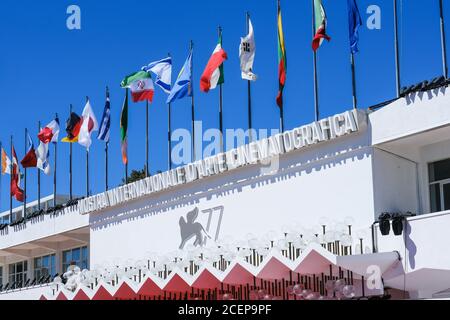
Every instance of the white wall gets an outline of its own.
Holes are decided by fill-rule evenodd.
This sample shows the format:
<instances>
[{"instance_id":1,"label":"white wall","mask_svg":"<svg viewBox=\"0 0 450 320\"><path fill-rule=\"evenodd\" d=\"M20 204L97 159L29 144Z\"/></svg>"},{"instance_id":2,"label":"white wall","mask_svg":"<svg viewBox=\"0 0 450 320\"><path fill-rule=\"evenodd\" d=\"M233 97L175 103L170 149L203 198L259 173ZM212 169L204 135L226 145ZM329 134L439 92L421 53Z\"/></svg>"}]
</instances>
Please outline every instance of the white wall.
<instances>
[{"instance_id":1,"label":"white wall","mask_svg":"<svg viewBox=\"0 0 450 320\"><path fill-rule=\"evenodd\" d=\"M375 175L375 180L388 181L383 185L392 193L401 193L402 199L411 200L411 207L418 206L416 212L420 214L430 213L429 188L428 163L450 158L450 140L448 140L450 131L450 97L447 87L426 92L419 92L398 100L388 106L369 114L369 123L371 132L372 144L379 148L387 150L417 163L415 173L412 168L412 161L409 174L406 167L407 159L399 168L399 172L395 172L394 168L384 167L375 161L374 171L378 165L380 174L385 170L390 174ZM415 201L412 196L413 192L412 188L408 187L408 182L412 183L418 178L417 192L420 197ZM381 200L376 202L389 207L394 199L386 198L386 204L384 204L383 196L377 197L378 188L375 188L376 198ZM396 186L402 184L403 191L395 190L392 186ZM382 157L377 151L374 159ZM395 161L391 163L395 165L400 161ZM382 188L381 193L387 194Z\"/></svg>"},{"instance_id":2,"label":"white wall","mask_svg":"<svg viewBox=\"0 0 450 320\"><path fill-rule=\"evenodd\" d=\"M443 88L426 92L415 93L405 98L400 99L388 106L370 114L369 119L372 129L372 141L374 145L383 143L429 130L438 128L442 126L447 126L450 122L450 95L446 92L449 88Z\"/></svg>"},{"instance_id":3,"label":"white wall","mask_svg":"<svg viewBox=\"0 0 450 320\"><path fill-rule=\"evenodd\" d=\"M355 226L366 227L373 222L374 210L373 206L372 161L372 150L367 145L369 140L366 132L283 156L280 163L282 170L274 176L261 176L260 166L252 166L185 185L178 188L99 213L91 214L91 267L117 257L139 259L148 251L153 251L166 253L177 249L180 243L179 219L196 206L201 210L223 206L224 212L219 238L228 235L237 240L245 240L248 233L262 236L270 230L280 231L283 225L291 225L295 222L299 222L306 227L317 225L319 217L326 216L339 221L350 215L356 219ZM207 214L200 214L198 221L207 226Z\"/></svg>"},{"instance_id":4,"label":"white wall","mask_svg":"<svg viewBox=\"0 0 450 320\"><path fill-rule=\"evenodd\" d=\"M14 227L10 227L0 232L0 250L21 244L48 237L53 235L58 234L88 226L89 222L89 217L80 215L76 209L76 207L73 207L60 212L58 212L56 216L46 215L28 221L24 224Z\"/></svg>"},{"instance_id":5,"label":"white wall","mask_svg":"<svg viewBox=\"0 0 450 320\"><path fill-rule=\"evenodd\" d=\"M409 219L409 225L406 238L407 242L407 250L404 258L405 268L409 272L423 268L445 269L450 271L450 252L448 245L450 242L450 234L447 229L450 225L450 212L443 212L421 216ZM394 236L392 232L390 236L378 236L378 249L380 252L393 251L399 251L404 256L405 251L404 236ZM448 286L450 289L450 282Z\"/></svg>"},{"instance_id":6,"label":"white wall","mask_svg":"<svg viewBox=\"0 0 450 320\"><path fill-rule=\"evenodd\" d=\"M415 289L415 291L427 293L429 299L433 293L450 288L450 282L444 281L439 282L440 273L443 269L447 271L447 279L450 274L450 256L448 246L450 242L450 234L448 231L450 224L450 211L432 214L415 217L408 219L408 226L403 236L394 236L391 230L390 236L383 236L378 232L378 252L397 251L402 255L403 268L407 274L424 268L433 269L437 272L434 279L431 273L428 278L424 278L422 282ZM407 281L407 287L412 285ZM435 284L430 288L428 285ZM415 282L420 279L416 278Z\"/></svg>"},{"instance_id":7,"label":"white wall","mask_svg":"<svg viewBox=\"0 0 450 320\"><path fill-rule=\"evenodd\" d=\"M418 168L415 163L379 149L374 148L373 165L374 200L375 214L377 216L384 212L394 213L397 212L406 212L419 213L420 208L419 204L419 193L418 184L419 182L417 174Z\"/></svg>"},{"instance_id":8,"label":"white wall","mask_svg":"<svg viewBox=\"0 0 450 320\"><path fill-rule=\"evenodd\" d=\"M50 289L49 285L41 285L43 286L38 286L30 288L24 289L15 290L7 292L0 293L0 301L3 300L39 300L41 296L47 292L50 292Z\"/></svg>"}]
</instances>

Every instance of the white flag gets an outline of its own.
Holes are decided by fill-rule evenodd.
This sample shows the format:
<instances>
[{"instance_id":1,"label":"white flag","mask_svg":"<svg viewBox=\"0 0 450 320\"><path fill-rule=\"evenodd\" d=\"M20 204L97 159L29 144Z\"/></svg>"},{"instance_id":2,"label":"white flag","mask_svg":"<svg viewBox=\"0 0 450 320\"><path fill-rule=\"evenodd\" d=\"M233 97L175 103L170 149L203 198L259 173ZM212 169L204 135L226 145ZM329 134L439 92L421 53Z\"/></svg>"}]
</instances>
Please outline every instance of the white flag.
<instances>
[{"instance_id":1,"label":"white flag","mask_svg":"<svg viewBox=\"0 0 450 320\"><path fill-rule=\"evenodd\" d=\"M255 55L255 44L253 27L251 22L249 18L249 33L245 38L241 38L240 51L240 62L242 74L242 79L247 80L256 81L257 77L253 72L253 66Z\"/></svg>"},{"instance_id":2,"label":"white flag","mask_svg":"<svg viewBox=\"0 0 450 320\"><path fill-rule=\"evenodd\" d=\"M48 176L50 172L49 157L49 145L48 143L46 144L41 141L38 148L35 151L37 159L37 168L44 172Z\"/></svg>"},{"instance_id":3,"label":"white flag","mask_svg":"<svg viewBox=\"0 0 450 320\"><path fill-rule=\"evenodd\" d=\"M83 146L87 148L88 150L92 143L91 135L93 131L98 131L98 123L91 106L89 100L88 100L82 114L82 123L79 134L78 139L78 143Z\"/></svg>"}]
</instances>

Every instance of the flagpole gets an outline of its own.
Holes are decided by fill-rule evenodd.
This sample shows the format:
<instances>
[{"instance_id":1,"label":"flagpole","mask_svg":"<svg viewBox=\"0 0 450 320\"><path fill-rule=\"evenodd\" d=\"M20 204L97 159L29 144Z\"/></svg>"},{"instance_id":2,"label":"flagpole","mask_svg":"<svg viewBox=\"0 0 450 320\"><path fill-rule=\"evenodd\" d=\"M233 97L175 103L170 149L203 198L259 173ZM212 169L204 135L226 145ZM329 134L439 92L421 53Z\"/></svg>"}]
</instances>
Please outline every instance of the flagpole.
<instances>
[{"instance_id":1,"label":"flagpole","mask_svg":"<svg viewBox=\"0 0 450 320\"><path fill-rule=\"evenodd\" d=\"M319 95L317 67L317 53L314 49L313 52L313 57L314 77L314 86L315 116L315 121L318 121L320 116L319 111ZM316 33L315 26L315 22L316 24L315 17L315 2L316 1L312 0L312 4L313 28L313 36L314 38Z\"/></svg>"},{"instance_id":2,"label":"flagpole","mask_svg":"<svg viewBox=\"0 0 450 320\"><path fill-rule=\"evenodd\" d=\"M149 169L149 103L147 99L146 102L146 170L146 177L150 176L149 175L150 170Z\"/></svg>"},{"instance_id":3,"label":"flagpole","mask_svg":"<svg viewBox=\"0 0 450 320\"><path fill-rule=\"evenodd\" d=\"M109 142L106 142L105 147L105 191L107 191L109 190L108 179L108 156Z\"/></svg>"},{"instance_id":4,"label":"flagpole","mask_svg":"<svg viewBox=\"0 0 450 320\"><path fill-rule=\"evenodd\" d=\"M252 134L252 112L251 108L252 104L251 97L251 81L249 80L247 80L247 84L248 102L248 118L249 138L249 142L252 142L253 139ZM249 25L250 15L248 11L246 14L246 29L247 35L249 32Z\"/></svg>"},{"instance_id":5,"label":"flagpole","mask_svg":"<svg viewBox=\"0 0 450 320\"><path fill-rule=\"evenodd\" d=\"M54 142L54 186L53 195L54 199L53 200L53 206L56 207L56 202L57 184L57 142ZM56 118L54 119L58 119L58 115L56 112Z\"/></svg>"},{"instance_id":6,"label":"flagpole","mask_svg":"<svg viewBox=\"0 0 450 320\"><path fill-rule=\"evenodd\" d=\"M171 143L171 103L169 103L168 106L168 167L170 171L172 168L172 161L171 152L172 148Z\"/></svg>"},{"instance_id":7,"label":"flagpole","mask_svg":"<svg viewBox=\"0 0 450 320\"><path fill-rule=\"evenodd\" d=\"M352 79L352 83L353 101L353 108L356 109L358 108L357 101L357 96L356 79L355 64L355 60L354 53L351 53L351 63Z\"/></svg>"},{"instance_id":8,"label":"flagpole","mask_svg":"<svg viewBox=\"0 0 450 320\"><path fill-rule=\"evenodd\" d=\"M127 160L125 166L125 186L128 182L128 149L127 151ZM127 106L127 132L128 130L128 104ZM128 99L128 93L129 89L127 87L126 89L126 99ZM128 100L126 100L126 103L128 103ZM128 139L128 137L125 138Z\"/></svg>"},{"instance_id":9,"label":"flagpole","mask_svg":"<svg viewBox=\"0 0 450 320\"><path fill-rule=\"evenodd\" d=\"M397 4L397 0L394 0L394 32L395 50L395 54L396 74L396 85L397 97L400 97L401 84L400 73L400 64L399 47L398 38L399 40L398 31L398 23Z\"/></svg>"},{"instance_id":10,"label":"flagpole","mask_svg":"<svg viewBox=\"0 0 450 320\"><path fill-rule=\"evenodd\" d=\"M284 106L282 102L280 106L279 104L280 116L280 131L283 132L284 132ZM281 7L280 0L278 0L277 3L277 14L280 15L281 13ZM280 37L279 31L278 31L278 37ZM277 40L280 42L280 39ZM278 20L278 15L277 18Z\"/></svg>"},{"instance_id":11,"label":"flagpole","mask_svg":"<svg viewBox=\"0 0 450 320\"><path fill-rule=\"evenodd\" d=\"M168 106L168 167L170 171L172 168L172 161L171 152L172 148L171 143L171 103L169 103ZM172 54L168 53L168 57L171 57L171 55Z\"/></svg>"},{"instance_id":12,"label":"flagpole","mask_svg":"<svg viewBox=\"0 0 450 320\"><path fill-rule=\"evenodd\" d=\"M90 150L86 149L86 196L89 197L89 165L89 151Z\"/></svg>"},{"instance_id":13,"label":"flagpole","mask_svg":"<svg viewBox=\"0 0 450 320\"><path fill-rule=\"evenodd\" d=\"M280 106L282 107L279 107L280 111L280 129L282 133L285 131L284 124L284 106Z\"/></svg>"},{"instance_id":14,"label":"flagpole","mask_svg":"<svg viewBox=\"0 0 450 320\"><path fill-rule=\"evenodd\" d=\"M219 120L220 140L220 152L224 152L223 125L223 85L221 82L219 85ZM218 34L222 47L222 29L220 25L218 28ZM223 74L221 74L221 77L223 77Z\"/></svg>"},{"instance_id":15,"label":"flagpole","mask_svg":"<svg viewBox=\"0 0 450 320\"><path fill-rule=\"evenodd\" d=\"M41 178L40 174L40 170L41 169L37 168L37 176L38 186L37 190L38 194L38 210L41 210L41 195L40 188L41 190L40 183ZM38 121L38 132L40 132L41 128L41 123L42 122Z\"/></svg>"},{"instance_id":16,"label":"flagpole","mask_svg":"<svg viewBox=\"0 0 450 320\"><path fill-rule=\"evenodd\" d=\"M13 222L13 204L11 188L13 180L13 137L11 134L10 139L10 155L11 159L10 168L10 221Z\"/></svg>"},{"instance_id":17,"label":"flagpole","mask_svg":"<svg viewBox=\"0 0 450 320\"><path fill-rule=\"evenodd\" d=\"M27 195L27 170L28 169L24 168L24 195L23 214L24 219L26 216ZM27 153L27 139L28 131L26 127L25 130L25 139L24 137L25 145L25 156Z\"/></svg>"},{"instance_id":18,"label":"flagpole","mask_svg":"<svg viewBox=\"0 0 450 320\"><path fill-rule=\"evenodd\" d=\"M0 175L0 207L2 204L2 200L1 202L2 196L2 189L3 191L2 187L3 169L3 165L0 166L2 169L2 173ZM2 141L0 141L0 150L1 154L3 150L2 147L3 149Z\"/></svg>"},{"instance_id":19,"label":"flagpole","mask_svg":"<svg viewBox=\"0 0 450 320\"><path fill-rule=\"evenodd\" d=\"M86 195L88 198L90 194L89 187L89 150L90 149L86 148ZM86 103L90 102L89 101L89 97L87 95L86 97Z\"/></svg>"},{"instance_id":20,"label":"flagpole","mask_svg":"<svg viewBox=\"0 0 450 320\"><path fill-rule=\"evenodd\" d=\"M439 0L440 15L440 19L441 39L442 51L443 69L443 73L446 79L448 78L448 73L447 54L446 41L445 24L443 8L443 0Z\"/></svg>"},{"instance_id":21,"label":"flagpole","mask_svg":"<svg viewBox=\"0 0 450 320\"><path fill-rule=\"evenodd\" d=\"M73 144L71 141L69 144L69 192L70 200L73 200L73 152ZM73 108L72 104L70 104L69 119L70 122L71 116L72 116Z\"/></svg>"},{"instance_id":22,"label":"flagpole","mask_svg":"<svg viewBox=\"0 0 450 320\"><path fill-rule=\"evenodd\" d=\"M192 126L192 161L193 163L196 159L195 140L195 119L194 100L194 93L192 81L191 82L191 106ZM193 78L193 49L194 45L192 39L190 42L190 50L192 54L191 59L191 78Z\"/></svg>"},{"instance_id":23,"label":"flagpole","mask_svg":"<svg viewBox=\"0 0 450 320\"><path fill-rule=\"evenodd\" d=\"M109 187L108 180L108 160L109 143L109 139L108 140L105 144L105 191L108 191ZM107 85L106 90L107 100L109 97L109 88Z\"/></svg>"}]
</instances>

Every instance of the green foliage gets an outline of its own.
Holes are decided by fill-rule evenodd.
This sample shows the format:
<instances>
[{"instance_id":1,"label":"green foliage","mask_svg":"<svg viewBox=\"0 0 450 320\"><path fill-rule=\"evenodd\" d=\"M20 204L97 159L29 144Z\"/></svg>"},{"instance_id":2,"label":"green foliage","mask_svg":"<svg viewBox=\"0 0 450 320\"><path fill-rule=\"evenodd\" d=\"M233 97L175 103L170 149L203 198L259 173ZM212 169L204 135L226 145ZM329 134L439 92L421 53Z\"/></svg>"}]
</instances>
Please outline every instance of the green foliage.
<instances>
[{"instance_id":1,"label":"green foliage","mask_svg":"<svg viewBox=\"0 0 450 320\"><path fill-rule=\"evenodd\" d=\"M127 184L135 182L146 178L146 167L144 166L145 167L141 170L132 170L129 176L128 177L126 184L127 182ZM122 179L122 183L125 184L125 179Z\"/></svg>"}]
</instances>

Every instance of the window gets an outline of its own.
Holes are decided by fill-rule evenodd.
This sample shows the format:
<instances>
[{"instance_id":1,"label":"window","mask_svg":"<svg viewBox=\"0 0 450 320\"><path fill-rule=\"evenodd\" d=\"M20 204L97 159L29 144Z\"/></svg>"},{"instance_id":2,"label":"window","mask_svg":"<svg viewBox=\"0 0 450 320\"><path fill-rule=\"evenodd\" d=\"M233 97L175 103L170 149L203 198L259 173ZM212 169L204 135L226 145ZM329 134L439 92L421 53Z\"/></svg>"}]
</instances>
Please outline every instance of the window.
<instances>
[{"instance_id":1,"label":"window","mask_svg":"<svg viewBox=\"0 0 450 320\"><path fill-rule=\"evenodd\" d=\"M54 254L46 256L40 257L34 259L34 276L36 279L40 279L41 277L54 276L56 273L56 265L55 254Z\"/></svg>"},{"instance_id":2,"label":"window","mask_svg":"<svg viewBox=\"0 0 450 320\"><path fill-rule=\"evenodd\" d=\"M27 280L27 276L28 266L27 261L17 263L9 265L9 281L11 285L14 284L17 286L23 285Z\"/></svg>"},{"instance_id":3,"label":"window","mask_svg":"<svg viewBox=\"0 0 450 320\"><path fill-rule=\"evenodd\" d=\"M22 209L17 211L16 211L12 213L11 218L11 222L15 222L19 220L23 217L23 211Z\"/></svg>"},{"instance_id":4,"label":"window","mask_svg":"<svg viewBox=\"0 0 450 320\"><path fill-rule=\"evenodd\" d=\"M430 190L430 207L431 212L436 212L450 210L450 159L440 161L429 164L429 168Z\"/></svg>"},{"instance_id":5,"label":"window","mask_svg":"<svg viewBox=\"0 0 450 320\"><path fill-rule=\"evenodd\" d=\"M4 285L3 284L3 267L0 266L0 286Z\"/></svg>"},{"instance_id":6,"label":"window","mask_svg":"<svg viewBox=\"0 0 450 320\"><path fill-rule=\"evenodd\" d=\"M88 269L88 249L86 245L85 247L77 248L65 251L63 251L62 262L63 272L66 272L68 267L72 265L75 265L79 267L83 270L84 269Z\"/></svg>"},{"instance_id":7,"label":"window","mask_svg":"<svg viewBox=\"0 0 450 320\"><path fill-rule=\"evenodd\" d=\"M6 215L0 218L0 224L9 224L10 222L10 215L8 215L10 214Z\"/></svg>"}]
</instances>

